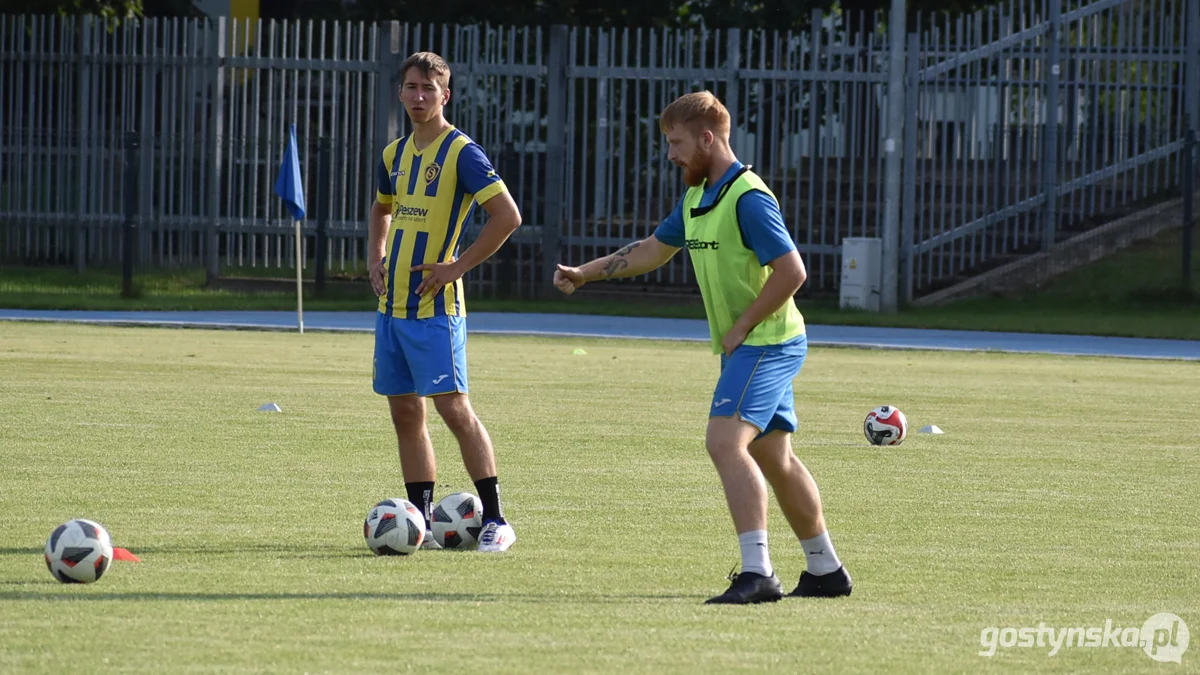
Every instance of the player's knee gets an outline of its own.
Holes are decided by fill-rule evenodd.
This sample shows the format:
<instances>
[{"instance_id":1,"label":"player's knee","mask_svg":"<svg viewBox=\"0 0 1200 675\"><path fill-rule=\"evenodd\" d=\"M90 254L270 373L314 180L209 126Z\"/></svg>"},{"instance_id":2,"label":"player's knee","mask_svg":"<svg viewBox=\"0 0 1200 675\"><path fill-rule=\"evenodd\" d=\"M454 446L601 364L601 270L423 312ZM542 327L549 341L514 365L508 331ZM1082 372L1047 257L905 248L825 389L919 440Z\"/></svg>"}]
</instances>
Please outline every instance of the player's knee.
<instances>
[{"instance_id":1,"label":"player's knee","mask_svg":"<svg viewBox=\"0 0 1200 675\"><path fill-rule=\"evenodd\" d=\"M777 438L783 432L776 432L767 436L761 437L750 444L749 451L751 456L764 472L782 472L791 469L793 463L799 463L787 442L780 442L781 439Z\"/></svg>"},{"instance_id":2,"label":"player's knee","mask_svg":"<svg viewBox=\"0 0 1200 675\"><path fill-rule=\"evenodd\" d=\"M792 475L795 469L791 462L792 458L773 452L768 453L751 451L751 455L757 465L764 475L773 480Z\"/></svg>"},{"instance_id":3,"label":"player's knee","mask_svg":"<svg viewBox=\"0 0 1200 675\"><path fill-rule=\"evenodd\" d=\"M393 425L398 435L406 435L420 430L425 421L425 408L423 400L417 396L392 397L389 401Z\"/></svg>"},{"instance_id":4,"label":"player's knee","mask_svg":"<svg viewBox=\"0 0 1200 675\"><path fill-rule=\"evenodd\" d=\"M780 448L771 444L762 442L763 438L751 443L748 449L755 461L762 465L780 465L786 463L786 458Z\"/></svg>"},{"instance_id":5,"label":"player's knee","mask_svg":"<svg viewBox=\"0 0 1200 675\"><path fill-rule=\"evenodd\" d=\"M756 432L753 426L741 417L737 415L731 417L710 417L706 435L706 447L709 453L715 460L721 457L736 458L740 461L744 460L748 452L748 446L752 441Z\"/></svg>"},{"instance_id":6,"label":"player's knee","mask_svg":"<svg viewBox=\"0 0 1200 675\"><path fill-rule=\"evenodd\" d=\"M445 423L454 432L467 430L476 425L477 421L468 399L462 394L448 394L434 397L435 407Z\"/></svg>"},{"instance_id":7,"label":"player's knee","mask_svg":"<svg viewBox=\"0 0 1200 675\"><path fill-rule=\"evenodd\" d=\"M747 450L737 439L711 434L706 439L706 448L708 453L713 460L718 463L724 460L728 460L737 458L746 454Z\"/></svg>"}]
</instances>

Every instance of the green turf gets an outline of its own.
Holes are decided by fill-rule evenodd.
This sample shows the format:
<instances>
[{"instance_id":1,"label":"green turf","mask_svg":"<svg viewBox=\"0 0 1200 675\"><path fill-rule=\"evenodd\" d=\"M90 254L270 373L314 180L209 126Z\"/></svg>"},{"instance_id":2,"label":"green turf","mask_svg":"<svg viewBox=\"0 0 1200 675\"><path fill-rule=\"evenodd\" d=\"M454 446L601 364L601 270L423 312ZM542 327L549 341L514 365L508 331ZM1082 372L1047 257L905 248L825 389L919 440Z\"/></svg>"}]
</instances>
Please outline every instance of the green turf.
<instances>
[{"instance_id":1,"label":"green turf","mask_svg":"<svg viewBox=\"0 0 1200 675\"><path fill-rule=\"evenodd\" d=\"M910 308L894 315L838 309L836 300L800 299L799 305L809 323L1102 335L1200 340L1200 253L1193 258L1193 282L1189 289L1181 286L1181 232L1176 228L1086 267L1059 276L1044 286L1011 296L976 298L938 307ZM119 270L89 270L81 275L65 267L29 267L0 266L0 307L41 309L146 310L295 310L295 291L289 286L285 292L252 294L207 289L202 269L139 270L135 278L137 298L121 298ZM536 300L506 300L469 295L468 307L473 311L585 313L683 318L704 318L703 308L697 296L679 298L593 297L592 290L614 288L600 283L568 299L547 288L547 297ZM372 311L376 303L364 282L359 288L331 286L320 298L306 292L305 309L312 311ZM287 270L259 267L224 267L223 275L261 279L265 276L287 277Z\"/></svg>"},{"instance_id":2,"label":"green turf","mask_svg":"<svg viewBox=\"0 0 1200 675\"><path fill-rule=\"evenodd\" d=\"M0 672L465 672L888 672L1049 671L1165 672L1138 649L1009 649L990 659L978 655L983 627L1140 625L1155 612L1174 612L1200 630L1200 526L1195 478L1200 470L1194 431L1200 364L1111 359L814 349L796 385L802 428L795 445L821 485L834 543L857 581L853 597L836 601L789 601L758 607L705 607L739 557L717 478L703 449L703 427L718 362L701 344L472 337L472 401L496 442L506 508L521 538L507 555L427 551L408 558L374 558L362 542L361 520L375 500L404 494L385 404L369 390L371 337L365 334L295 334L0 323L0 476ZM54 526L71 517L95 518L144 562L118 562L98 584L66 587L53 580L41 561L41 547ZM913 426L939 424L946 436L913 435L900 448L870 448L860 433L865 411L884 402L901 406ZM774 561L785 584L794 585L804 559L774 506L770 525ZM439 494L471 488L446 428L436 421L430 431L440 454ZM280 403L282 415L254 412L266 400ZM1182 660L1186 671L1200 660L1194 646Z\"/></svg>"}]
</instances>

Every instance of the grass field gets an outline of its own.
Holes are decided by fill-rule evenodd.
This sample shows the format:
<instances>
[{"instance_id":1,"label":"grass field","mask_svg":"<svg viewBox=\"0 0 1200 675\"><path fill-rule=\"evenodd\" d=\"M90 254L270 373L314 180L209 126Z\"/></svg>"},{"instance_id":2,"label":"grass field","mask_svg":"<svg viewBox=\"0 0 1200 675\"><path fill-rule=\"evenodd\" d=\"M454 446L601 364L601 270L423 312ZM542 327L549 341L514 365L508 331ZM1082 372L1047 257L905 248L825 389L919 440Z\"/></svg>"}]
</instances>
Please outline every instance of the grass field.
<instances>
[{"instance_id":1,"label":"grass field","mask_svg":"<svg viewBox=\"0 0 1200 675\"><path fill-rule=\"evenodd\" d=\"M1200 530L1195 422L1200 412L1200 364L1088 358L814 349L796 385L802 426L795 447L821 484L833 540L857 585L851 598L745 607L704 607L738 561L736 539L701 439L717 360L696 343L471 337L472 400L496 441L506 509L521 538L507 555L427 551L408 558L374 558L362 542L361 520L374 501L404 493L384 402L369 391L371 336L0 324L0 672L563 672L919 672L1032 671L1176 672L1133 648L1014 648L979 657L981 631L988 627L1140 626L1153 614L1172 611L1200 631ZM53 527L72 516L96 519L144 562L119 562L93 586L61 586L42 565L41 548ZM901 406L913 426L939 424L946 436L913 435L900 448L871 448L860 433L864 413L883 402ZM774 564L789 590L804 566L798 545L773 505L770 526ZM430 431L440 454L439 495L471 487L444 426L435 421ZM1183 671L1196 671L1200 656L1195 647L1183 655ZM280 403L282 415L254 412L266 400Z\"/></svg>"}]
</instances>

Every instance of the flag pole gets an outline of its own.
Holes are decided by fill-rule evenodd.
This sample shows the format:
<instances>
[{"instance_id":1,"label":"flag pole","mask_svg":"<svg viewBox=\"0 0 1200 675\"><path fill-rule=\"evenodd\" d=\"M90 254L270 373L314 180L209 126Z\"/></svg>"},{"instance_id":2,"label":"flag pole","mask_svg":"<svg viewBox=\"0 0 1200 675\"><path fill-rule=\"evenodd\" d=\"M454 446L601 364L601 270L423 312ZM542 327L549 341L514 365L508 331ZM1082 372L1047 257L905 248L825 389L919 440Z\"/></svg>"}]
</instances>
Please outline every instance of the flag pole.
<instances>
[{"instance_id":1,"label":"flag pole","mask_svg":"<svg viewBox=\"0 0 1200 675\"><path fill-rule=\"evenodd\" d=\"M281 197L287 210L293 218L295 230L295 256L297 299L297 319L299 332L303 335L303 259L302 255L303 245L301 220L305 217L306 208L294 124L289 128L289 136L274 188L275 193Z\"/></svg>"},{"instance_id":2,"label":"flag pole","mask_svg":"<svg viewBox=\"0 0 1200 675\"><path fill-rule=\"evenodd\" d=\"M299 334L304 334L303 311L302 268L303 267L301 223L299 220L295 220L296 240L295 250L296 266L297 305Z\"/></svg>"}]
</instances>

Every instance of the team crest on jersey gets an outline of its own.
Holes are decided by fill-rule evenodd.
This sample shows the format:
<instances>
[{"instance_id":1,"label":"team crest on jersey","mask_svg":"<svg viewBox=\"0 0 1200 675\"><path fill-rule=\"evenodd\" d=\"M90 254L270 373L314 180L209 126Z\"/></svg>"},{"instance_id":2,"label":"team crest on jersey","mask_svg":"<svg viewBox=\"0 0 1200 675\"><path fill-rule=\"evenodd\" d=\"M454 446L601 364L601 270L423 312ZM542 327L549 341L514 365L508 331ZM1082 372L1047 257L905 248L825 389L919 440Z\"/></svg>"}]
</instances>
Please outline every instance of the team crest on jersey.
<instances>
[{"instance_id":1,"label":"team crest on jersey","mask_svg":"<svg viewBox=\"0 0 1200 675\"><path fill-rule=\"evenodd\" d=\"M440 173L441 168L439 164L435 162L430 164L425 171L425 180L427 184L431 184L436 179Z\"/></svg>"}]
</instances>

